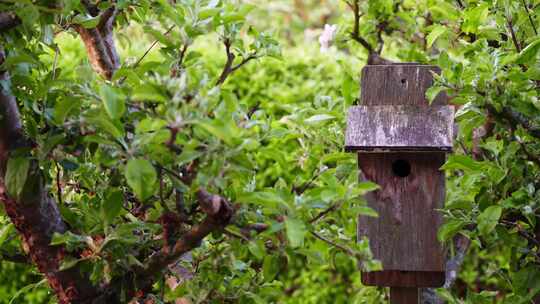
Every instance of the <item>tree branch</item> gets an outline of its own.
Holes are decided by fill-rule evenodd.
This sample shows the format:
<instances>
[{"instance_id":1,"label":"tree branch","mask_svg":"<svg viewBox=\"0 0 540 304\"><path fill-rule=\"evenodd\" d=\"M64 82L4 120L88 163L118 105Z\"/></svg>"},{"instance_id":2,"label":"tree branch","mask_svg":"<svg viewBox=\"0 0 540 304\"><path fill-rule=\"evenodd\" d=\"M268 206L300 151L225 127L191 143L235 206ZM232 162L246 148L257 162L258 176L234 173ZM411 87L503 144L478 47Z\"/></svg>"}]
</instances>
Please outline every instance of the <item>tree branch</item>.
<instances>
[{"instance_id":1,"label":"tree branch","mask_svg":"<svg viewBox=\"0 0 540 304\"><path fill-rule=\"evenodd\" d=\"M519 125L528 132L528 134L540 140L540 127L533 126L530 120L522 114L513 110L508 107L503 107L500 113L494 106L490 104L486 104L486 108L491 115L498 118L503 119L507 121L512 125L516 126Z\"/></svg>"},{"instance_id":2,"label":"tree branch","mask_svg":"<svg viewBox=\"0 0 540 304\"><path fill-rule=\"evenodd\" d=\"M199 189L196 194L201 210L208 216L199 224L194 226L187 232L178 239L171 250L164 248L150 256L145 263L146 267L137 273L137 288L143 290L147 290L170 264L177 260L186 253L200 246L202 240L212 232L222 230L231 222L234 212L233 208L227 200L220 196L211 194L203 189Z\"/></svg>"},{"instance_id":3,"label":"tree branch","mask_svg":"<svg viewBox=\"0 0 540 304\"><path fill-rule=\"evenodd\" d=\"M224 42L227 58L225 65L221 74L216 83L216 86L223 84L230 75L237 70L250 61L258 58L257 54L255 53L250 54L248 57L244 57L240 63L235 66L233 66L234 61L236 57L231 50L232 43L229 38L225 38Z\"/></svg>"},{"instance_id":4,"label":"tree branch","mask_svg":"<svg viewBox=\"0 0 540 304\"><path fill-rule=\"evenodd\" d=\"M354 19L353 31L351 33L351 39L357 42L366 49L368 53L367 65L382 65L393 64L393 62L386 59L380 56L380 52L382 51L382 29L378 28L377 36L379 43L379 47L376 49L365 39L360 35L360 17L361 19L359 0L354 0L351 2L346 1L347 4L351 9L353 11Z\"/></svg>"},{"instance_id":5,"label":"tree branch","mask_svg":"<svg viewBox=\"0 0 540 304\"><path fill-rule=\"evenodd\" d=\"M351 34L351 38L359 43L367 50L370 55L375 52L374 48L362 37L361 37L359 32L360 30L360 19L362 15L360 13L359 4L359 0L353 0L353 2L351 3L347 2L350 8L352 9L354 17L354 21L353 30Z\"/></svg>"},{"instance_id":6,"label":"tree branch","mask_svg":"<svg viewBox=\"0 0 540 304\"><path fill-rule=\"evenodd\" d=\"M512 23L511 17L506 16L507 25L510 32L513 43L518 53L521 52L521 46L518 40L517 39L513 26L513 21Z\"/></svg>"},{"instance_id":7,"label":"tree branch","mask_svg":"<svg viewBox=\"0 0 540 304\"><path fill-rule=\"evenodd\" d=\"M322 211L309 221L309 223L313 224L328 214L340 208L343 203L343 200L340 200L335 203L331 205L326 209Z\"/></svg>"},{"instance_id":8,"label":"tree branch","mask_svg":"<svg viewBox=\"0 0 540 304\"><path fill-rule=\"evenodd\" d=\"M328 239L314 231L310 231L310 233L318 239L335 247L341 250L351 257L357 257L357 255L355 251L348 247L337 243L329 239Z\"/></svg>"},{"instance_id":9,"label":"tree branch","mask_svg":"<svg viewBox=\"0 0 540 304\"><path fill-rule=\"evenodd\" d=\"M219 78L216 83L216 86L223 84L231 72L232 65L234 61L235 57L231 50L231 43L230 39L226 38L225 37L224 43L227 59L225 65L221 74Z\"/></svg>"},{"instance_id":10,"label":"tree branch","mask_svg":"<svg viewBox=\"0 0 540 304\"><path fill-rule=\"evenodd\" d=\"M94 70L100 75L109 80L111 79L114 73L120 67L120 61L114 41L113 26L115 18L118 12L116 7L112 6L102 13L98 25L94 28L88 29L80 25L73 25L74 29L78 32L87 50L89 60ZM92 15L96 14L95 9L87 0L85 5L90 13Z\"/></svg>"},{"instance_id":11,"label":"tree branch","mask_svg":"<svg viewBox=\"0 0 540 304\"><path fill-rule=\"evenodd\" d=\"M149 53L159 42L157 39L152 42L152 43L138 60L133 64L132 68L136 68L144 59ZM176 25L174 25L170 27L163 33L163 35L167 35L173 30Z\"/></svg>"}]
</instances>

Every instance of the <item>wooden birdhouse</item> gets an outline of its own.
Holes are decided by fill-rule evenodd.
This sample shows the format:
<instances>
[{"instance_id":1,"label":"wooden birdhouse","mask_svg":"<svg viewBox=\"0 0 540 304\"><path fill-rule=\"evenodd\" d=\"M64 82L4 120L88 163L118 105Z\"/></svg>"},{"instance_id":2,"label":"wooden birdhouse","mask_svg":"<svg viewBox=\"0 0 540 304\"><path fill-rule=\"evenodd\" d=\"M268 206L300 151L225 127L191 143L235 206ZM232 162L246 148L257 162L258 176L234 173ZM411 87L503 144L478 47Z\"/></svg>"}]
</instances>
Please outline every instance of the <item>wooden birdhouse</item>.
<instances>
[{"instance_id":1,"label":"wooden birdhouse","mask_svg":"<svg viewBox=\"0 0 540 304\"><path fill-rule=\"evenodd\" d=\"M345 145L347 150L358 154L360 180L368 180L378 184L381 188L365 196L369 206L378 212L378 218L360 216L358 220L358 238L368 237L374 257L382 262L383 271L362 273L362 282L369 286L391 286L391 303L409 304L418 302L418 287L441 287L445 280L445 252L437 237L437 231L442 222L442 216L437 210L443 207L445 196L445 177L440 168L445 162L446 154L452 150L454 108L447 104L446 94L439 94L430 105L426 99L425 92L433 83L432 72L440 73L436 66L408 64L395 65L374 65L363 67L361 83L361 103L349 109Z\"/></svg>"}]
</instances>

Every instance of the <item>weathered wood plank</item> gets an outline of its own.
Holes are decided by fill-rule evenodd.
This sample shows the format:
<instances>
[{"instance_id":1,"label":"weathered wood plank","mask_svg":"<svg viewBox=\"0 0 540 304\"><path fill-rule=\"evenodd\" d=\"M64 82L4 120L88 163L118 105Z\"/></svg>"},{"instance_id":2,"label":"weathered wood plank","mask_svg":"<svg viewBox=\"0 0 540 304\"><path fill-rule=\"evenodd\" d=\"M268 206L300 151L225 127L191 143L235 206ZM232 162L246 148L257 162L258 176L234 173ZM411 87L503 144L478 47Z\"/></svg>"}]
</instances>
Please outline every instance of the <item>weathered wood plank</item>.
<instances>
[{"instance_id":1,"label":"weathered wood plank","mask_svg":"<svg viewBox=\"0 0 540 304\"><path fill-rule=\"evenodd\" d=\"M416 288L408 288L392 287L394 288L390 288L390 304L417 304L419 300L419 296L418 289Z\"/></svg>"},{"instance_id":2,"label":"weathered wood plank","mask_svg":"<svg viewBox=\"0 0 540 304\"><path fill-rule=\"evenodd\" d=\"M373 181L379 185L380 189L366 195L369 206L378 212L379 218L360 216L358 224L358 237L368 236L374 257L381 260L384 270L414 271L432 272L437 271L445 272L445 256L441 246L437 239L437 230L442 222L442 216L435 210L443 207L445 195L445 184L444 172L438 169L445 163L445 153L439 152L413 153L398 152L394 153L358 153L358 160L361 171L360 179ZM400 163L404 162L408 163L410 167L408 175L403 177L396 174L396 162Z\"/></svg>"},{"instance_id":3,"label":"weathered wood plank","mask_svg":"<svg viewBox=\"0 0 540 304\"><path fill-rule=\"evenodd\" d=\"M349 109L345 145L345 149L349 151L359 150L368 151L378 150L425 151L429 150L440 151L451 151L453 142L453 124L454 110L452 106L434 106L426 108L418 106L398 105L391 105L375 106L354 106Z\"/></svg>"},{"instance_id":4,"label":"weathered wood plank","mask_svg":"<svg viewBox=\"0 0 540 304\"><path fill-rule=\"evenodd\" d=\"M369 286L387 286L410 287L439 287L444 285L445 281L445 273L438 271L429 272L423 271L413 271L391 270L382 270L384 271L366 272L362 273L361 280L364 285Z\"/></svg>"},{"instance_id":5,"label":"weathered wood plank","mask_svg":"<svg viewBox=\"0 0 540 304\"><path fill-rule=\"evenodd\" d=\"M426 107L430 106L425 97L425 92L433 83L433 77L432 72L440 74L440 70L437 66L425 65L369 65L362 68L361 87L361 105L414 105ZM447 96L443 91L434 100L432 105L443 105L447 104Z\"/></svg>"}]
</instances>

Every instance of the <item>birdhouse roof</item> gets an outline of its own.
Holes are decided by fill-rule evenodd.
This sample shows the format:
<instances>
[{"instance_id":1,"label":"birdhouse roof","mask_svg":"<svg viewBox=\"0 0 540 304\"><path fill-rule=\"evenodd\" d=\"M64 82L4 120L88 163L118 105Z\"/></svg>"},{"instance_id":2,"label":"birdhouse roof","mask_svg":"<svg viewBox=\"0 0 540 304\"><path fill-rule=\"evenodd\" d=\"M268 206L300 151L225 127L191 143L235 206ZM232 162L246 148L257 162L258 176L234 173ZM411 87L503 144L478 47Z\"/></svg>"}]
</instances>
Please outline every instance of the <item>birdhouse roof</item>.
<instances>
[{"instance_id":1,"label":"birdhouse roof","mask_svg":"<svg viewBox=\"0 0 540 304\"><path fill-rule=\"evenodd\" d=\"M453 130L454 110L453 106L430 106L400 105L372 105L368 106L354 106L349 109L346 134L345 147L346 151L366 151L381 152L404 151L451 151L453 143Z\"/></svg>"}]
</instances>

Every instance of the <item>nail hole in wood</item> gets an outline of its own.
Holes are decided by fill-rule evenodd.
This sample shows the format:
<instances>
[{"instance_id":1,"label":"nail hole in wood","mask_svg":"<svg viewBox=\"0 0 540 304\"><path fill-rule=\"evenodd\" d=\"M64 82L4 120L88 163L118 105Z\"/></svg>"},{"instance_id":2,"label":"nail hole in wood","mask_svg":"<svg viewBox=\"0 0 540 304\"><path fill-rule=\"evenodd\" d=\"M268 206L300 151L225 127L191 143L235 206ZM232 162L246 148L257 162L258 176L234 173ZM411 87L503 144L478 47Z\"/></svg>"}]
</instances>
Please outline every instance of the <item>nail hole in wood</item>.
<instances>
[{"instance_id":1,"label":"nail hole in wood","mask_svg":"<svg viewBox=\"0 0 540 304\"><path fill-rule=\"evenodd\" d=\"M410 163L408 161L401 159L397 159L399 160L395 160L392 164L392 172L393 172L395 176L402 177L406 177L410 175L411 169Z\"/></svg>"},{"instance_id":2,"label":"nail hole in wood","mask_svg":"<svg viewBox=\"0 0 540 304\"><path fill-rule=\"evenodd\" d=\"M407 80L404 78L402 80L401 78L401 83L404 84L405 84Z\"/></svg>"}]
</instances>

